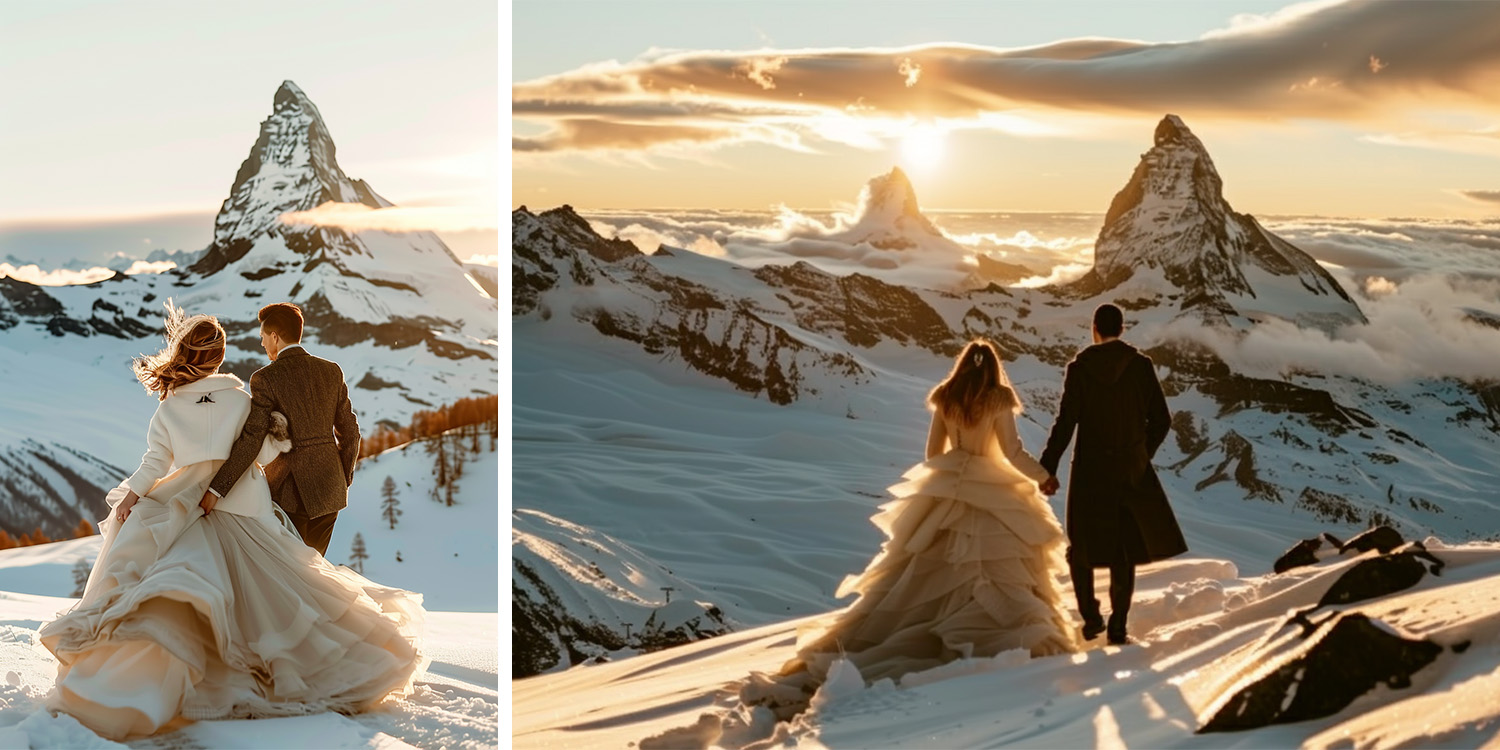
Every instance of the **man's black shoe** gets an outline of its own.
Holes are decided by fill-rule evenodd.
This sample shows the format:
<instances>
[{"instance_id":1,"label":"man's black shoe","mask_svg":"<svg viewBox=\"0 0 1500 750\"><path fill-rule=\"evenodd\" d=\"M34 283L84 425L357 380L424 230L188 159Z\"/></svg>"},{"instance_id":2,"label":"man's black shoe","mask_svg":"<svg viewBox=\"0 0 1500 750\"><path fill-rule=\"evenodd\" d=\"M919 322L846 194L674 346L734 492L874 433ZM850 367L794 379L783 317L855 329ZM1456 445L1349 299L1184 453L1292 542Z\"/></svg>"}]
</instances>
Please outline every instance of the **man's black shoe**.
<instances>
[{"instance_id":1,"label":"man's black shoe","mask_svg":"<svg viewBox=\"0 0 1500 750\"><path fill-rule=\"evenodd\" d=\"M1081 635L1084 640L1093 640L1106 630L1106 626L1102 617L1097 616L1092 618L1085 618L1084 623L1081 629Z\"/></svg>"},{"instance_id":2,"label":"man's black shoe","mask_svg":"<svg viewBox=\"0 0 1500 750\"><path fill-rule=\"evenodd\" d=\"M1109 620L1107 638L1109 644L1114 645L1126 645L1132 641L1127 634L1125 618L1112 614Z\"/></svg>"}]
</instances>

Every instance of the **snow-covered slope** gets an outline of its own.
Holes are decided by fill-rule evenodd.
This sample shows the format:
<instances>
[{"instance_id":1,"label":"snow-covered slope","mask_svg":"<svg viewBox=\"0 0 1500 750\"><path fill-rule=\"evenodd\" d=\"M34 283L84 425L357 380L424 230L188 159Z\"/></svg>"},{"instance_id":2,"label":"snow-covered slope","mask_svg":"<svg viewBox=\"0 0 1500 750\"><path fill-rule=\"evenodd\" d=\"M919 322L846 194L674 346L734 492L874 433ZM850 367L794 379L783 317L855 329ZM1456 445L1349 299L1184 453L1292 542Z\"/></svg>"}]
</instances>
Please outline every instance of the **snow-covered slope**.
<instances>
[{"instance_id":1,"label":"snow-covered slope","mask_svg":"<svg viewBox=\"0 0 1500 750\"><path fill-rule=\"evenodd\" d=\"M1156 127L1153 147L1144 154L1128 183L1113 199L1096 243L1094 269L1076 285L1090 294L1114 289L1135 274L1148 269L1159 272L1181 297L1178 309L1208 323L1244 326L1270 316L1331 328L1365 319L1359 308L1332 276L1307 254L1263 228L1252 216L1234 212L1222 196L1222 181L1204 145L1176 115L1167 115Z\"/></svg>"},{"instance_id":2,"label":"snow-covered slope","mask_svg":"<svg viewBox=\"0 0 1500 750\"><path fill-rule=\"evenodd\" d=\"M353 534L362 534L369 556L362 569L374 581L422 593L429 616L423 647L433 658L414 696L369 714L345 718L334 714L287 719L198 723L171 734L130 743L134 748L224 747L383 748L404 747L481 749L498 746L498 590L497 547L499 453L487 434L481 437L477 454L469 437L461 441L466 455L453 507L430 500L433 458L425 450L428 441L393 449L359 464L350 494L350 507L340 514L328 555L334 563L346 563ZM52 717L42 709L42 698L51 687L57 664L46 651L33 644L38 627L72 605L73 567L79 560L91 564L98 552L100 536L0 551L0 677L0 747L122 747L100 739L69 717ZM381 516L380 491L387 475L397 482L401 514L393 531Z\"/></svg>"},{"instance_id":3,"label":"snow-covered slope","mask_svg":"<svg viewBox=\"0 0 1500 750\"><path fill-rule=\"evenodd\" d=\"M1132 620L1139 644L1101 647L1101 638L1080 654L1033 659L1021 651L959 662L866 687L854 671L824 686L809 711L790 724L776 725L768 710L740 707L735 683L753 671L773 672L793 654L797 620L782 622L665 652L514 682L515 747L706 747L710 742L730 747L770 738L769 746L920 748L933 747L1472 747L1499 740L1500 704L1493 700L1500 678L1500 546L1479 544L1449 547L1432 538L1426 544L1444 565L1439 576L1422 560L1410 583L1342 604L1318 605L1359 588L1352 583L1380 564L1378 552L1332 558L1279 575L1243 577L1225 560L1184 559L1148 566L1140 571ZM1256 728L1197 733L1227 709L1227 715ZM1297 610L1311 611L1309 631L1286 618Z\"/></svg>"},{"instance_id":4,"label":"snow-covered slope","mask_svg":"<svg viewBox=\"0 0 1500 750\"><path fill-rule=\"evenodd\" d=\"M414 411L433 408L469 396L494 393L498 372L498 302L472 282L464 265L430 232L394 233L284 224L283 212L313 210L330 200L371 208L391 205L360 180L350 180L339 167L329 130L315 106L300 89L288 81L275 92L273 106L216 219L214 240L190 269L112 278L88 285L44 287L0 277L0 379L15 396L0 403L0 457L33 456L24 440L47 446L52 455L77 457L72 472L87 478L83 466L109 466L128 473L144 450L142 436L156 402L130 381L130 357L159 349L163 303L171 298L191 313L216 314L231 335L225 369L245 378L267 362L258 340L256 313L267 302L292 301L303 307L309 351L340 363L362 426L405 425ZM43 526L49 534L64 534L78 521L67 505L97 489L53 476L39 457L16 467L0 463L0 527L24 516L69 516L66 527Z\"/></svg>"},{"instance_id":5,"label":"snow-covered slope","mask_svg":"<svg viewBox=\"0 0 1500 750\"><path fill-rule=\"evenodd\" d=\"M673 575L671 571L617 540L538 511L519 510L512 514L512 677L522 677L597 660L606 660L657 650L723 634L734 628L703 590Z\"/></svg>"},{"instance_id":6,"label":"snow-covered slope","mask_svg":"<svg viewBox=\"0 0 1500 750\"><path fill-rule=\"evenodd\" d=\"M122 744L104 740L67 715L53 715L44 708L45 696L52 688L57 666L49 653L35 643L37 629L78 600L0 591L0 736L0 748L76 748L82 750L162 750L186 748L308 748L366 748L382 750L405 748L480 750L498 747L498 614L429 611L423 647L432 659L425 674L418 679L415 693L406 699L386 703L371 712L348 717L332 713L287 718L198 722L169 733Z\"/></svg>"}]
</instances>

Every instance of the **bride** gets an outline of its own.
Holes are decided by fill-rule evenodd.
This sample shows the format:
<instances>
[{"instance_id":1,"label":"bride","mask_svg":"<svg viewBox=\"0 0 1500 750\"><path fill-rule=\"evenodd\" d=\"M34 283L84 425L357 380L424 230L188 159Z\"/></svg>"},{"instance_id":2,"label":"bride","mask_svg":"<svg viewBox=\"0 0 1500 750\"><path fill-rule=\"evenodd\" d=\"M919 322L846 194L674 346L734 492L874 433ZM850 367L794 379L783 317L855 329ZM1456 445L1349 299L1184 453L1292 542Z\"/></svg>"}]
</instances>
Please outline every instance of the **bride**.
<instances>
[{"instance_id":1,"label":"bride","mask_svg":"<svg viewBox=\"0 0 1500 750\"><path fill-rule=\"evenodd\" d=\"M1034 657L1077 650L1053 573L1063 569L1063 531L1038 486L1051 476L1020 444L1014 417L1023 407L1004 373L996 348L980 339L963 349L947 378L930 392L928 403L933 412L924 461L904 474L906 481L889 489L896 498L871 519L889 538L861 575L847 577L835 595L860 594L848 609L799 633L798 653L774 680L753 680L741 694L750 702L766 704L784 718L805 703L808 692L825 680L832 662L843 657L854 664L867 683L932 668L960 658L989 657L1011 649L1025 649Z\"/></svg>"},{"instance_id":2,"label":"bride","mask_svg":"<svg viewBox=\"0 0 1500 750\"><path fill-rule=\"evenodd\" d=\"M199 504L206 486L226 457L250 409L250 398L235 375L216 373L226 354L226 332L214 317L188 316L168 302L165 349L132 363L137 378L161 400L148 430L148 448L137 471L106 496L112 513L101 523L102 545L79 604L40 629L40 641L59 661L56 689L48 697L49 708L69 714L102 736L113 739L133 738L175 728L191 720L283 716L331 710L350 713L366 710L389 696L407 694L423 664L418 649L423 613L420 594L382 587L342 567L334 567L301 541L277 516L263 472L254 464L226 497L206 509ZM258 459L263 465L291 445L269 436Z\"/></svg>"}]
</instances>

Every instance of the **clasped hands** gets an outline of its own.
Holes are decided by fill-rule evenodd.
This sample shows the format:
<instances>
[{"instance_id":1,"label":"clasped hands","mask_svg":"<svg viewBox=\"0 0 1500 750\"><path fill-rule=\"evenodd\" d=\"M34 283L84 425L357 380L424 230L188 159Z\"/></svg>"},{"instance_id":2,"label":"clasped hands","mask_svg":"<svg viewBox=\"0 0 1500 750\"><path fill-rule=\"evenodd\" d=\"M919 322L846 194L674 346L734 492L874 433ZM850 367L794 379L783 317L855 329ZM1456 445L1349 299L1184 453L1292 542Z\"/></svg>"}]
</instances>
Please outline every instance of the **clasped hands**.
<instances>
[{"instance_id":1,"label":"clasped hands","mask_svg":"<svg viewBox=\"0 0 1500 750\"><path fill-rule=\"evenodd\" d=\"M122 523L127 519L140 497L133 491L128 491L125 498L116 509L115 514L116 520ZM205 491L204 495L199 504L203 510L205 516L209 514L217 504L218 496L209 491Z\"/></svg>"},{"instance_id":2,"label":"clasped hands","mask_svg":"<svg viewBox=\"0 0 1500 750\"><path fill-rule=\"evenodd\" d=\"M1039 484L1039 490L1043 493L1050 496L1056 493L1060 487L1060 482L1056 476L1050 476Z\"/></svg>"}]
</instances>

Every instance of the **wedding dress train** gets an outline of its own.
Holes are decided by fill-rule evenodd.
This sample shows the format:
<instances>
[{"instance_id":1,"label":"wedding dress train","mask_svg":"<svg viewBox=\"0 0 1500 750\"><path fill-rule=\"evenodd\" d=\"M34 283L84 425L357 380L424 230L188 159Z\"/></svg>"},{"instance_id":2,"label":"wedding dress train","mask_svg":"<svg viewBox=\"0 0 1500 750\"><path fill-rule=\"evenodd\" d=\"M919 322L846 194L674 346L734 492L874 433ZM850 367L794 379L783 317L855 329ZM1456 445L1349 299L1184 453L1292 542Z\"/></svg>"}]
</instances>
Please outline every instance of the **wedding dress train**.
<instances>
[{"instance_id":1,"label":"wedding dress train","mask_svg":"<svg viewBox=\"0 0 1500 750\"><path fill-rule=\"evenodd\" d=\"M946 425L934 416L934 446L955 446L911 468L889 491L895 497L870 519L888 539L863 572L845 579L835 596L860 595L850 607L800 629L797 655L774 676L756 674L740 689L744 702L770 706L784 719L804 708L811 691L825 680L833 661L843 658L854 664L867 683L929 669L959 659L991 656L1021 648L1035 658L1078 649L1055 575L1064 569L1064 532L1036 484L1049 475L1020 445L1012 414L1007 410L975 426Z\"/></svg>"},{"instance_id":2,"label":"wedding dress train","mask_svg":"<svg viewBox=\"0 0 1500 750\"><path fill-rule=\"evenodd\" d=\"M214 460L177 469L140 498L122 525L113 512L128 492L125 483L108 494L111 513L101 525L102 546L79 605L40 629L40 642L58 658L60 672L48 707L70 714L105 738L120 739L151 734L181 720L283 716L325 711L360 712L390 696L408 693L423 664L418 641L424 615L419 594L380 586L341 566L334 566L288 531L274 514L266 482L258 467L251 468L221 505L205 517L198 503L222 461Z\"/></svg>"}]
</instances>

